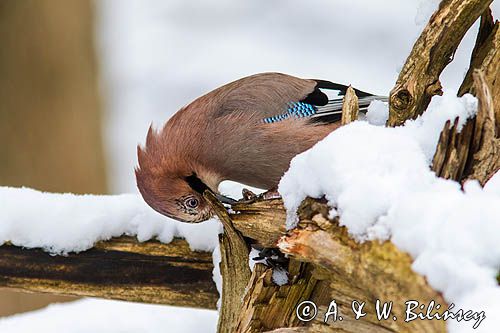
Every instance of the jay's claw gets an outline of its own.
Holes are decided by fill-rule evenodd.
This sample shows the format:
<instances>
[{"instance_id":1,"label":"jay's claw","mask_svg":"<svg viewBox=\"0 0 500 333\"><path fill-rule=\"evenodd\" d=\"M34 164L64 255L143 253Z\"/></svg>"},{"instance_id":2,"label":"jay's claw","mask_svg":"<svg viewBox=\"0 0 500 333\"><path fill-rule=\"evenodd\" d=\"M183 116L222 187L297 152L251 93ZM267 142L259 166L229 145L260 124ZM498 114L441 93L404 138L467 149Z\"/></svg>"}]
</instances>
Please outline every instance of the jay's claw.
<instances>
[{"instance_id":1,"label":"jay's claw","mask_svg":"<svg viewBox=\"0 0 500 333\"><path fill-rule=\"evenodd\" d=\"M278 192L277 188L273 188L261 194L262 199L265 200L280 199L281 197L280 193Z\"/></svg>"},{"instance_id":2,"label":"jay's claw","mask_svg":"<svg viewBox=\"0 0 500 333\"><path fill-rule=\"evenodd\" d=\"M256 194L249 190L245 188L243 188L242 192L243 200L248 201L254 201L256 200L258 196Z\"/></svg>"},{"instance_id":3,"label":"jay's claw","mask_svg":"<svg viewBox=\"0 0 500 333\"><path fill-rule=\"evenodd\" d=\"M261 194L257 195L251 191L245 188L242 190L242 194L243 198L237 202L239 203L250 204L258 200L258 199L267 200L277 199L281 198L281 196L276 188L271 189Z\"/></svg>"}]
</instances>

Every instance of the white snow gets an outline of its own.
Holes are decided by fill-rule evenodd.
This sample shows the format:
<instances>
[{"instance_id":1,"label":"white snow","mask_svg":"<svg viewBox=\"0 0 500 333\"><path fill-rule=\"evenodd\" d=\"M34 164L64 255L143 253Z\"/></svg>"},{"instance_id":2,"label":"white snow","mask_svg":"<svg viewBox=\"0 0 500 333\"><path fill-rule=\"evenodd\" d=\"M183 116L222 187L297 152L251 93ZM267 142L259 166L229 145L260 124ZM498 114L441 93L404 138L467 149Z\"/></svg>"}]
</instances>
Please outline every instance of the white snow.
<instances>
[{"instance_id":1,"label":"white snow","mask_svg":"<svg viewBox=\"0 0 500 333\"><path fill-rule=\"evenodd\" d=\"M245 189L252 191L255 194L260 194L264 192L265 192L265 190L256 188L254 187L248 186L232 181L225 181L221 182L218 189L221 194L228 196L234 199L241 199L242 197L242 190Z\"/></svg>"},{"instance_id":2,"label":"white snow","mask_svg":"<svg viewBox=\"0 0 500 333\"><path fill-rule=\"evenodd\" d=\"M182 333L215 332L217 323L217 312L213 311L165 306L131 303L115 301L92 299L82 299L71 303L53 304L41 310L16 315L5 318L0 318L0 332L5 333L69 333L138 333L156 333L171 332Z\"/></svg>"},{"instance_id":3,"label":"white snow","mask_svg":"<svg viewBox=\"0 0 500 333\"><path fill-rule=\"evenodd\" d=\"M371 102L368 108L368 111L366 115L366 119L370 124L375 125L381 126L385 125L386 122L388 118L388 103L377 100ZM362 115L362 113L359 114Z\"/></svg>"},{"instance_id":4,"label":"white snow","mask_svg":"<svg viewBox=\"0 0 500 333\"><path fill-rule=\"evenodd\" d=\"M476 331L492 332L499 327L500 289L496 280L500 265L500 175L495 175L483 190L475 180L466 183L463 191L458 183L436 177L429 167L435 150L439 134L446 120L460 116L459 128L475 112L476 100L469 95L457 99L449 90L441 97L434 97L427 111L416 120L407 121L403 127L387 128L360 121L354 122L335 131L308 151L304 152L293 159L289 170L281 180L279 188L288 211L287 228L295 225L297 207L306 196L317 197L325 196L340 218L340 224L346 226L353 237L359 241L379 239L389 239L402 250L409 252L414 259L413 270L424 275L432 286L442 292L447 301L465 309L485 310L487 318ZM367 118L380 125L385 123L379 105L369 110L378 114ZM448 321L453 332L471 329L472 324Z\"/></svg>"},{"instance_id":5,"label":"white snow","mask_svg":"<svg viewBox=\"0 0 500 333\"><path fill-rule=\"evenodd\" d=\"M219 294L219 298L216 305L219 310L221 305L222 291L222 276L220 270L221 256L219 243L217 242L216 246L212 253L212 259L214 267L213 269L212 278L216 286L217 290Z\"/></svg>"},{"instance_id":6,"label":"white snow","mask_svg":"<svg viewBox=\"0 0 500 333\"><path fill-rule=\"evenodd\" d=\"M82 195L50 193L46 193L27 188L20 188L0 187L0 244L10 242L15 245L30 248L41 248L48 252L55 254L66 254L70 252L79 252L91 248L97 241L105 240L123 235L136 236L139 241L144 241L155 238L165 243L169 242L175 237L181 237L186 239L192 250L213 251L217 243L220 226L218 221L212 220L198 224L192 224L182 223L158 214L147 205L138 194L106 195Z\"/></svg>"},{"instance_id":7,"label":"white snow","mask_svg":"<svg viewBox=\"0 0 500 333\"><path fill-rule=\"evenodd\" d=\"M273 268L273 272L272 277L273 282L279 286L282 286L288 283L289 279L288 278L288 273L285 269L281 268Z\"/></svg>"},{"instance_id":8,"label":"white snow","mask_svg":"<svg viewBox=\"0 0 500 333\"><path fill-rule=\"evenodd\" d=\"M500 195L500 170L499 170L491 177L485 185L484 188L485 191L489 193L496 193L499 197Z\"/></svg>"}]
</instances>

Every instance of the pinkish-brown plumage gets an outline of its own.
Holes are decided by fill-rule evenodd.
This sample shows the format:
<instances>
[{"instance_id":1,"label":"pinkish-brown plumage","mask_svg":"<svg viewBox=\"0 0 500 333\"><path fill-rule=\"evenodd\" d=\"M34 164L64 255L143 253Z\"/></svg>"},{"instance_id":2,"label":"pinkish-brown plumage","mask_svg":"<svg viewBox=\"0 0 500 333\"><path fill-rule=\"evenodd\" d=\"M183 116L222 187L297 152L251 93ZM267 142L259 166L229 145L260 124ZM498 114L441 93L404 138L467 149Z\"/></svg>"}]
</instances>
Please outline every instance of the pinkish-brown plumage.
<instances>
[{"instance_id":1,"label":"pinkish-brown plumage","mask_svg":"<svg viewBox=\"0 0 500 333\"><path fill-rule=\"evenodd\" d=\"M292 118L269 124L263 122L264 118L283 113L289 103L318 97L323 98L317 87L319 81L302 79L278 73L266 73L247 77L223 86L197 99L174 114L158 133L150 127L144 149L138 146L138 156L139 166L136 170L137 185L146 202L153 208L163 214L182 221L195 223L205 220L210 217L212 213L201 193L205 187L216 192L220 181L231 180L252 186L267 189L277 186L281 177L288 168L291 158L309 148L339 126L338 122L330 123L315 123L307 118Z\"/></svg>"}]
</instances>

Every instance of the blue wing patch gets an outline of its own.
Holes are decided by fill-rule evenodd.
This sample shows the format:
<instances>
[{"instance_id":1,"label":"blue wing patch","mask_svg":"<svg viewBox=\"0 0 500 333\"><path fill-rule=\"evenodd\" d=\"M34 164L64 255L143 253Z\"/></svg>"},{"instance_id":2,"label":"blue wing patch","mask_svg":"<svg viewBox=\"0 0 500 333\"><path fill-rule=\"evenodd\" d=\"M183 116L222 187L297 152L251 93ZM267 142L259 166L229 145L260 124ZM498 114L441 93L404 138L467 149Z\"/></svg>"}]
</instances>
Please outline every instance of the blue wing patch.
<instances>
[{"instance_id":1,"label":"blue wing patch","mask_svg":"<svg viewBox=\"0 0 500 333\"><path fill-rule=\"evenodd\" d=\"M316 107L310 104L302 102L293 102L289 104L286 113L270 117L265 118L262 120L266 123L273 123L277 122L282 121L291 117L300 118L313 116L317 111Z\"/></svg>"}]
</instances>

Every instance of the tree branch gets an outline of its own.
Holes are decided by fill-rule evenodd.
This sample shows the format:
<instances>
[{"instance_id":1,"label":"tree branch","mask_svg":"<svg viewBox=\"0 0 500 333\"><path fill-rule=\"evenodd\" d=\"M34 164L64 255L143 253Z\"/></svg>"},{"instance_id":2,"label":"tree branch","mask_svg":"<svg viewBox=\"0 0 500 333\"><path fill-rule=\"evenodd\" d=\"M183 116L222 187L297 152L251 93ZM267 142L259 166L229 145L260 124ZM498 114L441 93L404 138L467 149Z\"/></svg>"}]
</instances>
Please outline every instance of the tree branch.
<instances>
[{"instance_id":1,"label":"tree branch","mask_svg":"<svg viewBox=\"0 0 500 333\"><path fill-rule=\"evenodd\" d=\"M186 241L177 238L168 244L152 241L141 243L130 237L122 237L97 244L93 249L76 254L70 254L66 256L53 256L38 249L25 249L10 245L0 246L0 286L25 291L117 299L129 301L215 309L218 293L212 279L213 264L210 253L191 251Z\"/></svg>"},{"instance_id":2,"label":"tree branch","mask_svg":"<svg viewBox=\"0 0 500 333\"><path fill-rule=\"evenodd\" d=\"M251 204L238 204L232 207L237 212L229 216L232 220L232 224L246 237L257 235L256 230L264 237L255 239L262 244L278 244L283 251L301 261L312 262L307 264L292 260L289 267L290 284L280 287L275 285L271 280L272 270L258 264L249 279L243 278L247 283L244 296L237 325L232 332L256 332L281 327L296 327L302 324L296 317L294 310L302 300L312 300L318 305L319 311L318 319L309 324L326 331L331 330L330 326L325 326L321 321L331 300L336 299L340 308L349 309L352 299L373 303L376 298L402 304L409 297L426 303L433 299L440 304L445 305L441 295L430 288L424 278L411 271L411 258L398 250L389 242L381 244L374 242L358 244L347 235L347 230L327 218L329 209L325 202L307 199L300 209L300 227L292 231L278 241L278 237L283 235L281 228L284 224L285 211L280 200L258 201ZM335 327L351 332L425 331L441 332L445 330L444 323L436 321L421 321L410 323L388 321L379 323L373 310L364 318L358 321L346 314L343 321L334 323ZM401 305L394 314L404 316ZM320 331L311 328L311 332Z\"/></svg>"},{"instance_id":3,"label":"tree branch","mask_svg":"<svg viewBox=\"0 0 500 333\"><path fill-rule=\"evenodd\" d=\"M497 130L499 127L500 119L495 116L494 104L489 87L483 72L479 70L475 70L473 74L474 85L478 102L478 112L476 118L476 130L471 146L476 149L470 163L470 170L467 176L468 179L477 179L483 186L500 168L500 134Z\"/></svg>"},{"instance_id":4,"label":"tree branch","mask_svg":"<svg viewBox=\"0 0 500 333\"><path fill-rule=\"evenodd\" d=\"M500 82L498 78L498 71L500 67L500 33L498 21L491 27L489 12L482 15L482 28L480 28L472 58L469 70L460 89L459 94L470 92L477 96L479 103L477 115L473 118L468 120L459 133L457 127L458 119L455 120L454 124L450 129L450 122L446 123L441 133L436 152L433 159L432 168L438 176L459 181L467 179L477 179L483 185L490 177L500 169Z\"/></svg>"},{"instance_id":5,"label":"tree branch","mask_svg":"<svg viewBox=\"0 0 500 333\"><path fill-rule=\"evenodd\" d=\"M468 29L487 8L493 0L443 0L440 4L438 9L432 16L415 44L400 73L395 86L390 93L389 106L389 118L387 124L391 126L397 126L403 124L405 120L415 118L424 112L433 95L442 94L439 76L448 63L450 63L459 44Z\"/></svg>"}]
</instances>

